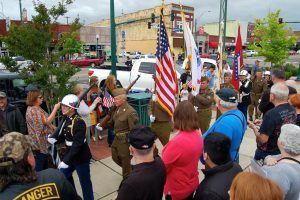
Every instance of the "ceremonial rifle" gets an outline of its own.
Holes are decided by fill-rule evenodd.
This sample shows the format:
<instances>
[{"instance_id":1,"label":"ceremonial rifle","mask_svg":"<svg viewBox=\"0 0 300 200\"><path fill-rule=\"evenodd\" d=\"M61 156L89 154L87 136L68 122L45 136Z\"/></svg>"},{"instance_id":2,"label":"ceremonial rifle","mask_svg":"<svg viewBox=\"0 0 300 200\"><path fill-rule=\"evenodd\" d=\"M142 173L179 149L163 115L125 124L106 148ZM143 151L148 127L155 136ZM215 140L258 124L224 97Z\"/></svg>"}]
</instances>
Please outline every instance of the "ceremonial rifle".
<instances>
[{"instance_id":1,"label":"ceremonial rifle","mask_svg":"<svg viewBox=\"0 0 300 200\"><path fill-rule=\"evenodd\" d=\"M111 107L108 113L99 124L100 127L104 127L110 119L112 114L113 114L113 113L117 108L117 106L113 105L115 106ZM140 75L138 75L136 79L127 87L126 91L127 95L128 93L133 86L137 82L140 77Z\"/></svg>"}]
</instances>

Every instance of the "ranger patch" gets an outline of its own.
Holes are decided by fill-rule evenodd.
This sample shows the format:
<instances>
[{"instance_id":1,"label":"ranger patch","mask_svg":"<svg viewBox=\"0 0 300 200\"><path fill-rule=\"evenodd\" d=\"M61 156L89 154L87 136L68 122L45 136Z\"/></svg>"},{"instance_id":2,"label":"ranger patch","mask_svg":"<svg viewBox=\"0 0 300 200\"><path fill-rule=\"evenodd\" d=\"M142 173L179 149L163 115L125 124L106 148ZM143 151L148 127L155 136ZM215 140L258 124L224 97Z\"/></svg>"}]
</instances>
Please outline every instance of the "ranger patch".
<instances>
[{"instance_id":1,"label":"ranger patch","mask_svg":"<svg viewBox=\"0 0 300 200\"><path fill-rule=\"evenodd\" d=\"M55 183L48 183L50 184L45 184L37 186L28 190L17 196L14 200L47 200L60 199L59 193L58 192L57 187Z\"/></svg>"}]
</instances>

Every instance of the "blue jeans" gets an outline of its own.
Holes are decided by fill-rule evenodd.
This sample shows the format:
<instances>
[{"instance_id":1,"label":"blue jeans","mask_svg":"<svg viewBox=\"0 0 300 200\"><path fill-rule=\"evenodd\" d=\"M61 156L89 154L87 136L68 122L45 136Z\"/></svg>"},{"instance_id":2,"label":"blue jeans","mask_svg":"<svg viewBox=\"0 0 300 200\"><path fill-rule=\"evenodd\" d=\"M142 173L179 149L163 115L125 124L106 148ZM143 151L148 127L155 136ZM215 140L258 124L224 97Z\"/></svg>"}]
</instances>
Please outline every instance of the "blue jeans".
<instances>
[{"instance_id":1,"label":"blue jeans","mask_svg":"<svg viewBox=\"0 0 300 200\"><path fill-rule=\"evenodd\" d=\"M90 164L88 163L83 163L82 164L74 165L70 165L68 168L64 169L60 169L60 170L65 176L73 186L75 189L76 190L72 174L76 169L76 171L78 175L82 190L84 200L92 200L94 199L93 192L92 184L90 174Z\"/></svg>"},{"instance_id":2,"label":"blue jeans","mask_svg":"<svg viewBox=\"0 0 300 200\"><path fill-rule=\"evenodd\" d=\"M114 129L108 128L108 132L107 141L109 145L112 145L115 135L114 134Z\"/></svg>"},{"instance_id":3,"label":"blue jeans","mask_svg":"<svg viewBox=\"0 0 300 200\"><path fill-rule=\"evenodd\" d=\"M34 151L33 152L35 157L36 163L35 170L38 172L48 168L48 163L47 159L48 155L46 154L44 154L37 150L36 150Z\"/></svg>"},{"instance_id":4,"label":"blue jeans","mask_svg":"<svg viewBox=\"0 0 300 200\"><path fill-rule=\"evenodd\" d=\"M242 104L238 104L238 108L244 115L247 121L247 115L248 105Z\"/></svg>"}]
</instances>

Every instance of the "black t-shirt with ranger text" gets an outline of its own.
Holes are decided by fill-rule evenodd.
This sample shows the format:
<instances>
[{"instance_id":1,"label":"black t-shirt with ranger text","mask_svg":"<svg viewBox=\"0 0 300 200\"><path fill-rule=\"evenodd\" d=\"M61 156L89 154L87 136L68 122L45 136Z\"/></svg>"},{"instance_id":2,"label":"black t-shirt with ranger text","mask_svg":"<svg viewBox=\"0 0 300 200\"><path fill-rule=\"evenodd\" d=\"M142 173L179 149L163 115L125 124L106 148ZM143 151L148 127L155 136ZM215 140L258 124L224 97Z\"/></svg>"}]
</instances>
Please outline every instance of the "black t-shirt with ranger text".
<instances>
[{"instance_id":1,"label":"black t-shirt with ranger text","mask_svg":"<svg viewBox=\"0 0 300 200\"><path fill-rule=\"evenodd\" d=\"M258 148L264 151L273 153L276 152L280 153L277 145L277 141L279 136L281 132L281 126L285 124L296 124L296 121L297 117L295 108L290 105L290 104L286 103L284 104L278 105L278 106L270 110L264 115L262 124L259 131L261 134L265 134L269 136L269 138L266 144L264 144L258 145Z\"/></svg>"}]
</instances>

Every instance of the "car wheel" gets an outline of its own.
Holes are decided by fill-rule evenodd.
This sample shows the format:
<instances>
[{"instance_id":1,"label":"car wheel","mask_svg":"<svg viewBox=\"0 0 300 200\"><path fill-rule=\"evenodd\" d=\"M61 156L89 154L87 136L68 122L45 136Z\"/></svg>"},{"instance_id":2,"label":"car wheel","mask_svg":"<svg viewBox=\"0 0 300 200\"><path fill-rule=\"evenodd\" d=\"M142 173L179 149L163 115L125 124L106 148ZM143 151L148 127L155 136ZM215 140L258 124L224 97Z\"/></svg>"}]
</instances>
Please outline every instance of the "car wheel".
<instances>
[{"instance_id":1,"label":"car wheel","mask_svg":"<svg viewBox=\"0 0 300 200\"><path fill-rule=\"evenodd\" d=\"M95 67L95 63L91 63L91 67Z\"/></svg>"}]
</instances>

